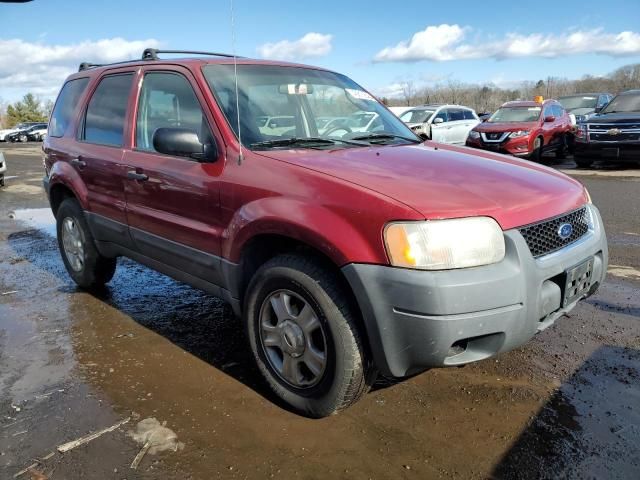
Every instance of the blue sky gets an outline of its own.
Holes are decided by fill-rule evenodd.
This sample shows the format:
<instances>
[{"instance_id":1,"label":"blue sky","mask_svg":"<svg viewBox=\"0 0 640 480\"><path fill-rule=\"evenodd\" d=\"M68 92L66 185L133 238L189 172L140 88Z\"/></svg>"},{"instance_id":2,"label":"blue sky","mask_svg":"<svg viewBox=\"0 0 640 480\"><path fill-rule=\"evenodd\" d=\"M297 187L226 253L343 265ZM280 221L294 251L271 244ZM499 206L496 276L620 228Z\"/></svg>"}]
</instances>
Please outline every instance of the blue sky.
<instances>
[{"instance_id":1,"label":"blue sky","mask_svg":"<svg viewBox=\"0 0 640 480\"><path fill-rule=\"evenodd\" d=\"M500 85L555 76L578 78L586 74L603 75L625 64L640 62L640 4L639 0L566 2L558 1L517 2L489 1L431 1L421 9L415 3L380 1L262 2L235 0L236 52L245 56L280 56L306 63L324 66L345 73L376 94L392 94L402 81L411 80L418 85L445 81L449 78L467 83L493 82ZM26 4L0 4L0 99L14 100L30 89L45 98L54 95L64 76L74 68L78 60L99 60L133 56L147 40L165 47L231 51L230 1L131 1L111 0L107 2L37 0Z\"/></svg>"}]
</instances>

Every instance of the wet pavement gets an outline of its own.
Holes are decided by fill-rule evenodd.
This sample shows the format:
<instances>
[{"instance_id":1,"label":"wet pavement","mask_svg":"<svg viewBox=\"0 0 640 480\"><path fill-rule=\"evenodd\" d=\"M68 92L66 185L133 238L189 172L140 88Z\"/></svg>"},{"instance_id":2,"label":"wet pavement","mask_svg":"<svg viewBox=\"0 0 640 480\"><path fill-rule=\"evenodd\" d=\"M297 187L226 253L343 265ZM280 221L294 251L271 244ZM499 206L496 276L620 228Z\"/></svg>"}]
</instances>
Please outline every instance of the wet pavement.
<instances>
[{"instance_id":1,"label":"wet pavement","mask_svg":"<svg viewBox=\"0 0 640 480\"><path fill-rule=\"evenodd\" d=\"M17 478L83 479L334 478L376 479L477 478L513 479L562 478L640 479L640 178L639 170L621 167L574 172L571 162L559 166L587 185L605 220L610 242L612 269L600 291L520 349L464 368L432 370L401 383L381 382L361 402L336 416L313 421L288 412L270 395L253 365L240 323L222 301L127 260L119 260L117 273L106 290L92 294L77 289L63 268L40 183L42 168L37 146L1 145L13 177L0 192L0 477L9 479L27 467L34 467ZM136 471L129 466L141 449L140 428L161 423L173 433L173 448L145 454ZM130 422L64 454L55 447L128 418Z\"/></svg>"}]
</instances>

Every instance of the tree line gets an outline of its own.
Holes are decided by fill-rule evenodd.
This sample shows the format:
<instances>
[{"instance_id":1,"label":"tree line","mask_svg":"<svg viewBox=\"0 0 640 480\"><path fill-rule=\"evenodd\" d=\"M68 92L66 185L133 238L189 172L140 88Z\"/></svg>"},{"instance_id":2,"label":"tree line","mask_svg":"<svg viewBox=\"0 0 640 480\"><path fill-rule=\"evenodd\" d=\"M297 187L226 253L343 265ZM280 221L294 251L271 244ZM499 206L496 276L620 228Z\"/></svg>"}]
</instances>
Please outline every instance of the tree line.
<instances>
[{"instance_id":1,"label":"tree line","mask_svg":"<svg viewBox=\"0 0 640 480\"><path fill-rule=\"evenodd\" d=\"M640 88L640 63L621 67L607 75L601 77L586 75L580 79L572 80L556 77L549 77L536 81L524 81L514 88L501 88L492 84L479 85L475 84L468 84L455 80L450 80L433 86L419 87L412 81L403 81L400 95L388 98L382 98L383 103L392 106L413 106L434 103L445 103L466 105L473 108L478 112L492 112L508 101L524 99L530 100L537 95L541 95L545 98L555 98L565 95L594 92L606 92L614 94L631 89Z\"/></svg>"},{"instance_id":2,"label":"tree line","mask_svg":"<svg viewBox=\"0 0 640 480\"><path fill-rule=\"evenodd\" d=\"M0 101L0 128L10 128L19 123L26 122L47 122L53 108L54 104L52 100L43 101L31 93L27 93L22 99L13 103L7 103Z\"/></svg>"}]
</instances>

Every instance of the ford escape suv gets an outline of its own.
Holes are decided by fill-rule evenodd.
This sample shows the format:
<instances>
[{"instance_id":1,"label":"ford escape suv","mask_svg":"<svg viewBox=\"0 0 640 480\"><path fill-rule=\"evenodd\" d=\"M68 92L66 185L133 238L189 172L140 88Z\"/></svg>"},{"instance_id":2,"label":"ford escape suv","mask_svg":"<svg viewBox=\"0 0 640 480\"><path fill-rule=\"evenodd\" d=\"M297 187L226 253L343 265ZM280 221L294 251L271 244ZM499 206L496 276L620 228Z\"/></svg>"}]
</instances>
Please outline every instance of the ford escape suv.
<instances>
[{"instance_id":1,"label":"ford escape suv","mask_svg":"<svg viewBox=\"0 0 640 480\"><path fill-rule=\"evenodd\" d=\"M518 346L549 326L598 288L607 270L607 246L600 216L581 183L551 169L501 154L423 141L364 89L343 75L315 67L230 57L218 54L168 60L163 52L149 49L140 60L102 66L86 64L67 79L57 99L43 147L46 173L44 183L57 223L57 236L63 262L74 281L83 288L99 287L114 277L117 256L125 256L228 301L245 323L249 346L262 375L279 398L304 415L322 418L352 404L365 393L378 374L403 378L433 367L454 366L485 359ZM365 131L337 121L332 128L319 128L317 118L344 118L359 112L373 112L380 118ZM264 129L264 118L291 118L284 128Z\"/></svg>"}]
</instances>

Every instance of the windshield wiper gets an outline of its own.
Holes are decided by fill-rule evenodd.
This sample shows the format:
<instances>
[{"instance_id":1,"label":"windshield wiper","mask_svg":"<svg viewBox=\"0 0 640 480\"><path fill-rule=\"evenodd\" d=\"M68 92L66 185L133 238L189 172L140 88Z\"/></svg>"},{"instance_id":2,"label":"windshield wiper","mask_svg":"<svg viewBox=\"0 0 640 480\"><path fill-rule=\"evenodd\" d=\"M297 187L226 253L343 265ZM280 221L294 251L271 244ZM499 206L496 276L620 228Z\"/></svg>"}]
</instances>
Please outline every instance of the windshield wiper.
<instances>
[{"instance_id":1,"label":"windshield wiper","mask_svg":"<svg viewBox=\"0 0 640 480\"><path fill-rule=\"evenodd\" d=\"M363 141L392 139L397 138L402 139L408 141L412 143L422 143L422 141L416 138L412 138L396 134L390 133L369 133L371 134L362 135L354 137L351 137L351 140L359 140Z\"/></svg>"},{"instance_id":2,"label":"windshield wiper","mask_svg":"<svg viewBox=\"0 0 640 480\"><path fill-rule=\"evenodd\" d=\"M251 144L252 147L262 148L277 147L282 147L298 145L313 148L313 145L333 145L337 143L342 143L361 146L366 145L360 142L353 141L336 138L306 137L292 137L288 138L275 139L258 142Z\"/></svg>"}]
</instances>

